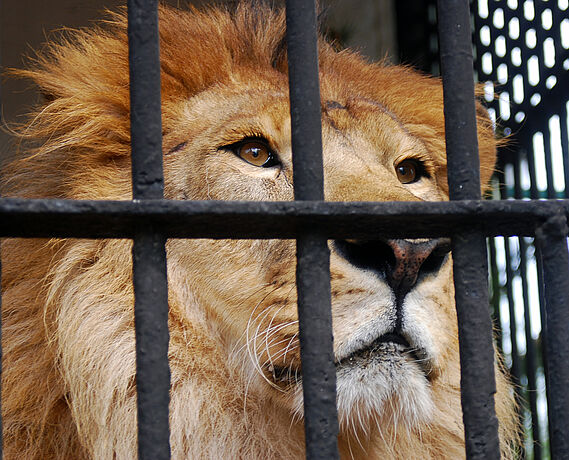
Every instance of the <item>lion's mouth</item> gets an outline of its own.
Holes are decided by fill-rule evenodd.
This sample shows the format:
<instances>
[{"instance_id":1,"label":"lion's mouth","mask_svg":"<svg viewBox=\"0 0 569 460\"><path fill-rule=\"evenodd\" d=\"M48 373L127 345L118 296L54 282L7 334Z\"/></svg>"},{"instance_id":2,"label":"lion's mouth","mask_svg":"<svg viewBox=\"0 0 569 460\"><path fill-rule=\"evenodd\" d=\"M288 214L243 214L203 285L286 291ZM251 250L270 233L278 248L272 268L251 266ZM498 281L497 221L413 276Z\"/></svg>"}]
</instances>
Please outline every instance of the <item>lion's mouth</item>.
<instances>
[{"instance_id":1,"label":"lion's mouth","mask_svg":"<svg viewBox=\"0 0 569 460\"><path fill-rule=\"evenodd\" d=\"M382 335L369 344L355 351L336 362L336 368L363 367L378 359L385 360L391 357L405 357L416 363L424 374L429 379L432 373L432 366L425 350L411 345L408 339L395 330Z\"/></svg>"},{"instance_id":2,"label":"lion's mouth","mask_svg":"<svg viewBox=\"0 0 569 460\"><path fill-rule=\"evenodd\" d=\"M405 359L413 362L417 365L428 380L430 380L433 373L433 367L430 359L424 349L412 346L408 340L403 335L396 331L392 331L382 335L369 344L362 347L343 357L335 362L337 370L345 370L351 368L365 368L375 362L383 361L386 362L392 359ZM300 368L288 367L273 365L268 369L272 380L280 387L292 385L290 384L300 383L302 375Z\"/></svg>"}]
</instances>

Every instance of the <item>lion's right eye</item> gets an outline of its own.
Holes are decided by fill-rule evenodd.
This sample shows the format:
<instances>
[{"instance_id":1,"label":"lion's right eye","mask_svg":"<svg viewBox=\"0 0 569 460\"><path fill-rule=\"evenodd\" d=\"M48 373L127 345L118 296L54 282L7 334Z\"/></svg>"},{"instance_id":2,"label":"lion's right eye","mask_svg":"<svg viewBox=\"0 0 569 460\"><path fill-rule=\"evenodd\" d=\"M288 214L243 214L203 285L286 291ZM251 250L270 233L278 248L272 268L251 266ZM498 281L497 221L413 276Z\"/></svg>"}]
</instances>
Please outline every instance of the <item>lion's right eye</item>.
<instances>
[{"instance_id":1,"label":"lion's right eye","mask_svg":"<svg viewBox=\"0 0 569 460\"><path fill-rule=\"evenodd\" d=\"M261 140L247 140L235 145L234 145L232 149L236 155L248 163L258 167L264 167L266 168L274 166L278 164L277 156L272 152L267 143Z\"/></svg>"}]
</instances>

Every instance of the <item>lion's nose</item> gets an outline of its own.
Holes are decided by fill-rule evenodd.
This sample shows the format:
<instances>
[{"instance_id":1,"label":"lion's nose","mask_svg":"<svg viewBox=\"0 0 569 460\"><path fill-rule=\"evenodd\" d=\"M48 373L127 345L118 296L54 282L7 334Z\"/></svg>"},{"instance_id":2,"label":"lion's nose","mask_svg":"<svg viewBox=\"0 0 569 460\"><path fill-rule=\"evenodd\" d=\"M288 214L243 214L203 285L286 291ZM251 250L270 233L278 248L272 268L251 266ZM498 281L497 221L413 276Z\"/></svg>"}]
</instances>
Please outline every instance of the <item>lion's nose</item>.
<instances>
[{"instance_id":1,"label":"lion's nose","mask_svg":"<svg viewBox=\"0 0 569 460\"><path fill-rule=\"evenodd\" d=\"M386 280L398 297L402 297L406 295L412 287L416 284L419 274L424 274L436 271L440 267L445 256L450 250L450 240L444 239L410 240L400 239L386 240L386 243L393 252L393 258L389 258L386 265Z\"/></svg>"},{"instance_id":2,"label":"lion's nose","mask_svg":"<svg viewBox=\"0 0 569 460\"><path fill-rule=\"evenodd\" d=\"M381 273L388 284L393 290L398 299L402 299L415 285L420 275L436 272L441 266L447 254L450 250L450 241L447 237L438 239L390 239L379 241L335 241L335 248L340 255L355 266Z\"/></svg>"}]
</instances>

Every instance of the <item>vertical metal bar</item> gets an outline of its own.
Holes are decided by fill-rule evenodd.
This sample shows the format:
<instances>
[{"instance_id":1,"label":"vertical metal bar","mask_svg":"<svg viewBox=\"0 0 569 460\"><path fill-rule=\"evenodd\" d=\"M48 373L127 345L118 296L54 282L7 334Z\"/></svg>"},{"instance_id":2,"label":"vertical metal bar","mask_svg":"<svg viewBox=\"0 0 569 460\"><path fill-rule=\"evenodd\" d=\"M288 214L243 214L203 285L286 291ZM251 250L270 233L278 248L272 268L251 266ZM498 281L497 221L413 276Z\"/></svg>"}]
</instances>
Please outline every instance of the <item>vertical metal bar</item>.
<instances>
[{"instance_id":1,"label":"vertical metal bar","mask_svg":"<svg viewBox=\"0 0 569 460\"><path fill-rule=\"evenodd\" d=\"M569 114L567 110L567 105L565 111L560 111L559 118L560 116L560 126L561 138L562 154L563 160L565 185L564 190L564 197L569 199L569 135L567 125Z\"/></svg>"},{"instance_id":2,"label":"vertical metal bar","mask_svg":"<svg viewBox=\"0 0 569 460\"><path fill-rule=\"evenodd\" d=\"M154 232L152 228L139 228L133 242L133 281L135 296L135 309L138 430L138 454L140 459L170 459L168 407L169 401L170 373L168 363L168 304L165 241L163 236ZM161 118L159 47L157 0L128 0L128 31L129 43L132 167L133 199L163 199L162 135Z\"/></svg>"},{"instance_id":3,"label":"vertical metal bar","mask_svg":"<svg viewBox=\"0 0 569 460\"><path fill-rule=\"evenodd\" d=\"M520 267L522 282L522 294L524 305L524 315L526 342L526 373L528 381L528 391L529 405L531 416L532 436L533 460L541 460L540 425L537 407L537 382L536 375L538 364L536 353L536 345L531 333L531 322L527 266L528 263L527 256L528 245L523 237L518 237L520 248Z\"/></svg>"},{"instance_id":4,"label":"vertical metal bar","mask_svg":"<svg viewBox=\"0 0 569 460\"><path fill-rule=\"evenodd\" d=\"M498 459L500 455L497 418L495 412L494 396L496 389L494 370L494 352L492 342L492 326L489 311L487 276L488 271L485 238L480 232L472 231L457 235L452 239L456 305L458 318L461 368L461 394L467 459ZM438 0L439 41L444 92L444 109L448 166L448 178L451 200L480 199L480 179L475 110L469 0Z\"/></svg>"},{"instance_id":5,"label":"vertical metal bar","mask_svg":"<svg viewBox=\"0 0 569 460\"><path fill-rule=\"evenodd\" d=\"M557 459L569 458L569 425L566 418L569 413L569 395L567 391L567 385L569 381L569 362L567 358L569 351L569 257L567 245L567 236L568 230L566 217L561 213L551 218L541 227L536 230L536 240L539 246L542 258L545 286L546 308L545 320L547 331L546 338L547 374L549 394L548 401L548 406L550 433L551 457Z\"/></svg>"},{"instance_id":6,"label":"vertical metal bar","mask_svg":"<svg viewBox=\"0 0 569 460\"><path fill-rule=\"evenodd\" d=\"M297 285L303 383L306 453L307 459L339 459L337 440L338 426L336 404L336 372L334 363L330 287L329 252L326 239L318 235L308 233L297 239ZM321 107L318 74L318 64L316 14L315 2L306 0L286 0L287 37L292 136L294 193L296 200L324 200L321 128Z\"/></svg>"}]
</instances>

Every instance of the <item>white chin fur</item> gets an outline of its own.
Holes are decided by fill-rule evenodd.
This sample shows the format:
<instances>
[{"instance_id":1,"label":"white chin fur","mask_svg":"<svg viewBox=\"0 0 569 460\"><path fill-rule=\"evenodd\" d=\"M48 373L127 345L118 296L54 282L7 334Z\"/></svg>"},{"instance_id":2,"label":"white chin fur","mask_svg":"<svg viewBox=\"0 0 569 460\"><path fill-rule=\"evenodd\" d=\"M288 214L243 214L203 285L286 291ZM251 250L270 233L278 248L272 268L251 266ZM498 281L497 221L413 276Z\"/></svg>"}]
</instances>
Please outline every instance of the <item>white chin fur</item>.
<instances>
[{"instance_id":1,"label":"white chin fur","mask_svg":"<svg viewBox=\"0 0 569 460\"><path fill-rule=\"evenodd\" d=\"M340 368L337 373L337 399L339 420L341 428L351 430L369 432L372 425L390 424L412 428L429 421L434 411L434 405L431 395L430 384L418 366L410 362L410 358L399 355L393 355L382 357L377 357L364 366Z\"/></svg>"},{"instance_id":2,"label":"white chin fur","mask_svg":"<svg viewBox=\"0 0 569 460\"><path fill-rule=\"evenodd\" d=\"M417 364L413 363L410 357L396 353L376 357L363 366L340 366L337 371L337 402L340 427L342 431L352 432L356 434L369 433L376 427L381 431L382 426L389 425L411 429L432 421L434 406L429 382ZM292 394L296 417L303 417L302 388L299 383Z\"/></svg>"}]
</instances>

